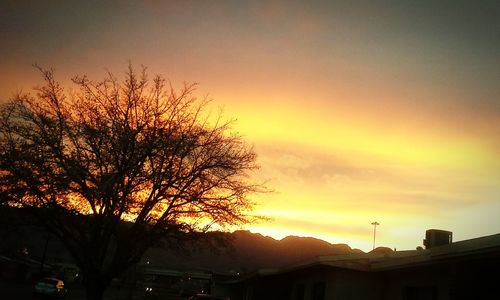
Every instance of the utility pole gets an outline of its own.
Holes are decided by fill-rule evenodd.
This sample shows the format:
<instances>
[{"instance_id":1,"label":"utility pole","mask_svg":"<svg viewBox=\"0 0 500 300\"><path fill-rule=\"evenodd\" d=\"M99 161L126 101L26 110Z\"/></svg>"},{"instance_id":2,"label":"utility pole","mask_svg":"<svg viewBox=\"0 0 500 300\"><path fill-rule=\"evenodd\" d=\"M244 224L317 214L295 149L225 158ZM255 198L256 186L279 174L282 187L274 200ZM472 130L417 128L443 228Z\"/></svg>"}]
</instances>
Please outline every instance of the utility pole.
<instances>
[{"instance_id":1,"label":"utility pole","mask_svg":"<svg viewBox=\"0 0 500 300\"><path fill-rule=\"evenodd\" d=\"M49 242L50 237L50 233L48 231L47 233L47 237L46 239L44 248L40 265L40 273L42 277L45 262L46 258L47 250Z\"/></svg>"},{"instance_id":2,"label":"utility pole","mask_svg":"<svg viewBox=\"0 0 500 300\"><path fill-rule=\"evenodd\" d=\"M376 231L376 226L379 225L381 225L376 221L374 222L373 222L370 224L374 226L373 242L373 249L375 249L375 245Z\"/></svg>"}]
</instances>

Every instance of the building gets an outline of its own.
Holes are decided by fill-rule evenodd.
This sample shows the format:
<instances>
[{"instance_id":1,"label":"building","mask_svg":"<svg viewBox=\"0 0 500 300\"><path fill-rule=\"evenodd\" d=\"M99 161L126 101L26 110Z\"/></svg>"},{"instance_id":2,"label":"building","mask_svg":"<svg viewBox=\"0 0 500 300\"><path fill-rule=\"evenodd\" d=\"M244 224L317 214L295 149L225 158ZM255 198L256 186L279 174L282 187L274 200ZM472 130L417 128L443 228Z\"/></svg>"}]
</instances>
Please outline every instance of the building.
<instances>
[{"instance_id":1,"label":"building","mask_svg":"<svg viewBox=\"0 0 500 300\"><path fill-rule=\"evenodd\" d=\"M468 299L491 299L491 295L498 295L500 291L497 282L497 274L500 269L500 234L451 243L451 232L434 230L439 238L430 238L434 234L428 231L426 249L406 251L391 251L383 253L375 252L351 255L317 257L311 260L281 268L260 270L242 279L227 282L227 291L233 300L338 300L445 300Z\"/></svg>"}]
</instances>

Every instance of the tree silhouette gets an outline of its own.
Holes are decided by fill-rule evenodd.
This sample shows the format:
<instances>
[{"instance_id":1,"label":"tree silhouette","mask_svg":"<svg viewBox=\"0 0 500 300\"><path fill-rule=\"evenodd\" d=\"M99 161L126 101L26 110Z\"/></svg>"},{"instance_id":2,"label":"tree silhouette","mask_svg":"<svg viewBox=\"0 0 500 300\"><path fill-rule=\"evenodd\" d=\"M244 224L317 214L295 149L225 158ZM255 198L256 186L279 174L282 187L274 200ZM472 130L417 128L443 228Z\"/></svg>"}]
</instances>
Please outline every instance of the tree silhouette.
<instances>
[{"instance_id":1,"label":"tree silhouette","mask_svg":"<svg viewBox=\"0 0 500 300\"><path fill-rule=\"evenodd\" d=\"M231 132L231 121L223 121L220 113L213 117L206 113L207 99L197 100L194 96L195 84L185 84L178 92L160 75L149 81L145 67L139 72L129 65L124 80L119 80L110 73L102 81L94 82L84 76L71 79L78 88L68 92L55 80L53 71L37 67L44 76L44 86L35 89L35 95L19 93L0 108L0 204L28 209L41 220L48 230L60 239L72 255L81 270L88 299L101 299L105 289L112 279L139 260L145 251L160 239L174 238L182 233L206 231L214 224L221 226L243 224L252 220L248 213L253 208L247 194L262 190L260 185L250 183L249 173L257 168L255 151L247 146L239 135Z\"/></svg>"}]
</instances>

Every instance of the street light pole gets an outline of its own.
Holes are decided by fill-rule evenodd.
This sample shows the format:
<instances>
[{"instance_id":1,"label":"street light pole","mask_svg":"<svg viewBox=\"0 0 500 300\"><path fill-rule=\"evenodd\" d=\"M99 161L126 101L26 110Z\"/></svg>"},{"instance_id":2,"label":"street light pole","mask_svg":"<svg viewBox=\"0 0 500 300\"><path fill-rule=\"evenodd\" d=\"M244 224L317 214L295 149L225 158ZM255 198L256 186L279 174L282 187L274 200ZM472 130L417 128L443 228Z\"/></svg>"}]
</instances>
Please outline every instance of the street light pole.
<instances>
[{"instance_id":1,"label":"street light pole","mask_svg":"<svg viewBox=\"0 0 500 300\"><path fill-rule=\"evenodd\" d=\"M370 224L374 226L373 242L373 249L375 249L375 245L376 231L376 226L381 224L376 221L374 222L373 222Z\"/></svg>"},{"instance_id":2,"label":"street light pole","mask_svg":"<svg viewBox=\"0 0 500 300\"><path fill-rule=\"evenodd\" d=\"M47 237L46 239L44 248L40 265L40 274L44 274L43 273L43 271L46 258L47 250L49 242L50 237L50 233L48 231L47 233ZM40 275L42 276L44 275Z\"/></svg>"}]
</instances>

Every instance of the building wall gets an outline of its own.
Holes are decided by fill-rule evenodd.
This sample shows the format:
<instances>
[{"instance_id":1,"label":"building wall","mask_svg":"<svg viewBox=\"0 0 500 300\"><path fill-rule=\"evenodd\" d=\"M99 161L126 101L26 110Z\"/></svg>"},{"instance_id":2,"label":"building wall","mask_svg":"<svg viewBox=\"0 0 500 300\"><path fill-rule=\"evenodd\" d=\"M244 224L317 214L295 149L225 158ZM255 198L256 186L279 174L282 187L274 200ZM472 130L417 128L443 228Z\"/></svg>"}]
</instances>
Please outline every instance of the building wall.
<instances>
[{"instance_id":1,"label":"building wall","mask_svg":"<svg viewBox=\"0 0 500 300\"><path fill-rule=\"evenodd\" d=\"M317 300L330 299L334 291L333 288L335 284L336 276L336 272L331 272L331 268L318 266L316 267L302 270L294 272L292 279L292 291L289 300Z\"/></svg>"},{"instance_id":2,"label":"building wall","mask_svg":"<svg viewBox=\"0 0 500 300\"><path fill-rule=\"evenodd\" d=\"M450 297L451 300L482 299L498 299L500 294L498 275L500 268L500 251L494 255L486 256L462 262L457 262L453 264L453 281L451 286Z\"/></svg>"},{"instance_id":3,"label":"building wall","mask_svg":"<svg viewBox=\"0 0 500 300\"><path fill-rule=\"evenodd\" d=\"M247 281L241 288L240 291L234 290L231 295L231 300L331 300L355 300L359 299L368 300L382 300L382 295L384 290L383 281L372 274L364 272L348 270L323 266L314 266L312 267L303 269L287 273L268 276L257 277ZM244 292L240 292L243 288Z\"/></svg>"},{"instance_id":4,"label":"building wall","mask_svg":"<svg viewBox=\"0 0 500 300\"><path fill-rule=\"evenodd\" d=\"M499 293L497 276L496 275L500 269L500 252L494 255L462 258L419 267L407 268L386 272L387 282L388 287L384 300L454 300L477 299L492 299L490 295L495 295L494 299L498 298Z\"/></svg>"},{"instance_id":5,"label":"building wall","mask_svg":"<svg viewBox=\"0 0 500 300\"><path fill-rule=\"evenodd\" d=\"M439 265L431 265L412 268L408 268L386 272L380 272L386 279L386 290L383 300L450 300L450 287L452 283L452 269L449 264L441 264Z\"/></svg>"},{"instance_id":6,"label":"building wall","mask_svg":"<svg viewBox=\"0 0 500 300\"><path fill-rule=\"evenodd\" d=\"M239 296L230 295L232 300L265 300L269 299L278 300L456 300L475 299L497 299L499 294L497 274L500 269L500 251L486 255L481 254L465 256L448 257L444 260L429 260L428 264L417 266L411 266L405 265L393 270L363 272L348 269L322 265L311 266L298 270L272 275L255 277L239 283Z\"/></svg>"},{"instance_id":7,"label":"building wall","mask_svg":"<svg viewBox=\"0 0 500 300\"><path fill-rule=\"evenodd\" d=\"M383 292L382 280L371 274L365 272L327 267L322 268L316 268L300 272L296 272L291 300L355 300L359 299L374 300L380 300ZM317 292L318 288L321 289L323 285L325 293ZM300 293L303 288L305 293Z\"/></svg>"},{"instance_id":8,"label":"building wall","mask_svg":"<svg viewBox=\"0 0 500 300\"><path fill-rule=\"evenodd\" d=\"M336 280L332 287L333 292L330 298L326 298L324 299L339 300L356 300L360 299L373 300L381 300L385 291L385 278L379 274L341 269L336 271Z\"/></svg>"}]
</instances>

